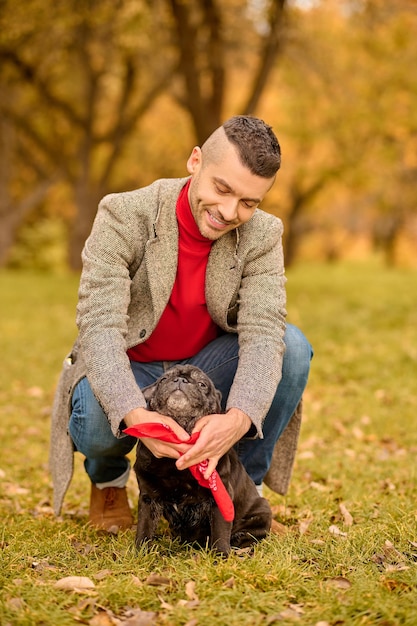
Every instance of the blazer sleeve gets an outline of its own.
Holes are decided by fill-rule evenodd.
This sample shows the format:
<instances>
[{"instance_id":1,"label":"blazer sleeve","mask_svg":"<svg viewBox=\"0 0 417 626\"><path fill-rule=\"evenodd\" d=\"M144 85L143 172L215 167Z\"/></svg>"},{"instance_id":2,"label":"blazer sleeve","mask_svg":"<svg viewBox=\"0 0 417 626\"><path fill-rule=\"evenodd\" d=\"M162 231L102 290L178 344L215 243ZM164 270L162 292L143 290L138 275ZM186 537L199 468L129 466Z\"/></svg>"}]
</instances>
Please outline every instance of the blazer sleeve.
<instances>
[{"instance_id":1,"label":"blazer sleeve","mask_svg":"<svg viewBox=\"0 0 417 626\"><path fill-rule=\"evenodd\" d=\"M283 257L282 240L283 226L280 219L264 213L257 216L251 226L251 237L247 237L243 234L240 254L243 259L242 277L238 295L237 330L239 341L239 361L233 384L228 399L227 408L236 407L245 412L251 419L260 437L262 437L262 423L269 409L282 375L282 362L285 349L284 338L286 323L286 282Z\"/></svg>"},{"instance_id":2,"label":"blazer sleeve","mask_svg":"<svg viewBox=\"0 0 417 626\"><path fill-rule=\"evenodd\" d=\"M146 200L139 190L134 197L132 192L124 194L110 194L101 201L91 234L87 240L82 254L83 266L79 290L79 299L77 309L77 323L79 330L79 340L85 362L87 374L91 387L108 418L115 435L120 435L119 426L124 416L133 408L147 406L143 396L134 379L126 352L126 337L128 330L128 313L131 283L130 269L140 256L148 235L145 220L134 219L136 204Z\"/></svg>"}]
</instances>

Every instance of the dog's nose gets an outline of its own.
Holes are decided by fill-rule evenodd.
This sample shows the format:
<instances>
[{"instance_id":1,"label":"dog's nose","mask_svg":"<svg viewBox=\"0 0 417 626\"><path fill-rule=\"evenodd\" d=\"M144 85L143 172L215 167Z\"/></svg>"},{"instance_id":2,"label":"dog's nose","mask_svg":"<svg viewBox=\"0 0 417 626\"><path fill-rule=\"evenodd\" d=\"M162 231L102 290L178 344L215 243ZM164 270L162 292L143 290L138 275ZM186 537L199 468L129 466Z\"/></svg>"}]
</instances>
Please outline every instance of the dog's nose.
<instances>
[{"instance_id":1,"label":"dog's nose","mask_svg":"<svg viewBox=\"0 0 417 626\"><path fill-rule=\"evenodd\" d=\"M188 379L182 376L177 376L174 380L174 382L180 384L184 383L188 383L189 382Z\"/></svg>"}]
</instances>

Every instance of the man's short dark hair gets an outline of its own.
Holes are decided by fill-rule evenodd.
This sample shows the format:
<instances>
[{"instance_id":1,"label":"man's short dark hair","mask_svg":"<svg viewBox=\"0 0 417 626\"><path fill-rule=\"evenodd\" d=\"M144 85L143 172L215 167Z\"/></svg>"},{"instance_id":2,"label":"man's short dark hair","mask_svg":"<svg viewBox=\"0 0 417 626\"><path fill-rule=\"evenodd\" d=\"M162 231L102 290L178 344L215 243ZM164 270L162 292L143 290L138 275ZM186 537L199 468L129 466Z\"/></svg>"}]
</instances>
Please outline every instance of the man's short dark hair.
<instances>
[{"instance_id":1,"label":"man's short dark hair","mask_svg":"<svg viewBox=\"0 0 417 626\"><path fill-rule=\"evenodd\" d=\"M271 127L262 120L256 117L240 115L232 117L222 125L228 139L237 149L242 164L250 170L255 175L266 178L272 178L280 168L281 162L281 152L278 140Z\"/></svg>"}]
</instances>

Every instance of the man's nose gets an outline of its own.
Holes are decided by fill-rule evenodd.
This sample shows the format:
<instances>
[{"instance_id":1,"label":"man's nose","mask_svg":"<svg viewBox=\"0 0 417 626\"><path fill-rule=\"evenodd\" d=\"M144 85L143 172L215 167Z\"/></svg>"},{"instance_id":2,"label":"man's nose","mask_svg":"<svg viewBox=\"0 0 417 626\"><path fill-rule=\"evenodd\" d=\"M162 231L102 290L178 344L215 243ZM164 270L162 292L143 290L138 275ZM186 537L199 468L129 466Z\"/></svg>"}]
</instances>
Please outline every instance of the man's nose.
<instances>
[{"instance_id":1,"label":"man's nose","mask_svg":"<svg viewBox=\"0 0 417 626\"><path fill-rule=\"evenodd\" d=\"M222 199L220 207L220 211L224 220L230 222L231 222L237 219L238 215L239 200L231 196Z\"/></svg>"}]
</instances>

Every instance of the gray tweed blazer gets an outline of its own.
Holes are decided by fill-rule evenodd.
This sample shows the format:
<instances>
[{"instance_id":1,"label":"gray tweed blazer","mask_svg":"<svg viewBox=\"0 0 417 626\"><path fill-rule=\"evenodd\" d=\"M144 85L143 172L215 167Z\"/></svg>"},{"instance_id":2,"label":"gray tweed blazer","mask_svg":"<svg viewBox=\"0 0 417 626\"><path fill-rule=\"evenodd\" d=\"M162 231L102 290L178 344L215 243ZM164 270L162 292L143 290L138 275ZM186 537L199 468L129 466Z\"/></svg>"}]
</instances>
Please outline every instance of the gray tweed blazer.
<instances>
[{"instance_id":1,"label":"gray tweed blazer","mask_svg":"<svg viewBox=\"0 0 417 626\"><path fill-rule=\"evenodd\" d=\"M137 407L146 407L146 402L134 379L126 352L128 348L146 340L153 331L169 299L176 275L178 248L178 230L175 207L179 192L188 179L160 179L147 187L130 192L108 195L101 201L91 234L85 245L77 311L78 338L70 354L65 358L53 405L51 430L50 465L54 489L54 510L58 515L73 472L73 446L67 430L73 389L82 377L87 376L94 392L107 416L114 435L121 437L121 421L129 411ZM251 418L258 436L262 437L262 423L281 377L286 313L285 276L282 249L282 224L280 219L257 209L250 221L215 241L210 252L206 275L206 301L209 312L216 324L226 332L239 333L239 363L226 408L237 407ZM272 464L266 482L273 490L283 494L287 491L296 449L301 418L301 403L276 446Z\"/></svg>"}]
</instances>

